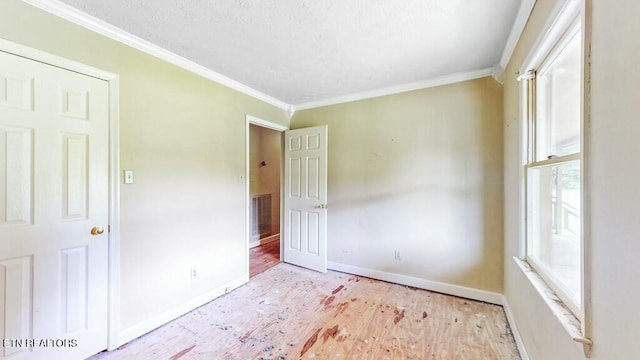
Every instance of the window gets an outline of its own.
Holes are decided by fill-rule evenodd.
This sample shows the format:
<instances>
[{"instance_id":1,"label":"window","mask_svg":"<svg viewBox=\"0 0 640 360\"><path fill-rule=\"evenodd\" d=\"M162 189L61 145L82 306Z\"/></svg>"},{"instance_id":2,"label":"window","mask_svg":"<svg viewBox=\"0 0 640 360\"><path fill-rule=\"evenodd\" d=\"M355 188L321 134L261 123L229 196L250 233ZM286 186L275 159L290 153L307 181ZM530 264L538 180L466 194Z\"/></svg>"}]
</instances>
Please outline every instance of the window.
<instances>
[{"instance_id":1,"label":"window","mask_svg":"<svg viewBox=\"0 0 640 360\"><path fill-rule=\"evenodd\" d=\"M583 176L582 137L583 79L583 35L581 18L575 14L564 28L557 32L556 39L536 54L536 59L520 78L523 83L523 108L527 122L525 174L526 210L526 261L580 321L583 316L583 299L582 180Z\"/></svg>"}]
</instances>

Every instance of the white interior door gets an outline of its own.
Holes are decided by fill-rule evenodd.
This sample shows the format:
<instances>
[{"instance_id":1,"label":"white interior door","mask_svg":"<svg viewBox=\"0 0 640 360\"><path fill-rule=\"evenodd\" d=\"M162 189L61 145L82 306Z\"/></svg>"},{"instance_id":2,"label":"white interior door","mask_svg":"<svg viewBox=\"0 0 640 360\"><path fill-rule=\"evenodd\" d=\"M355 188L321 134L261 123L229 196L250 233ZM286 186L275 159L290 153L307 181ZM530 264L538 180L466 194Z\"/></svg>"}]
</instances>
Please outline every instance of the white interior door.
<instances>
[{"instance_id":1,"label":"white interior door","mask_svg":"<svg viewBox=\"0 0 640 360\"><path fill-rule=\"evenodd\" d=\"M284 157L285 161L284 232L284 261L293 264L322 272L327 271L327 147L327 126L315 127L285 131Z\"/></svg>"},{"instance_id":2,"label":"white interior door","mask_svg":"<svg viewBox=\"0 0 640 360\"><path fill-rule=\"evenodd\" d=\"M107 347L108 176L108 82L0 51L0 337L4 339L34 339L33 348L24 342L5 342L0 351L0 358L21 359L64 359L85 358Z\"/></svg>"}]
</instances>

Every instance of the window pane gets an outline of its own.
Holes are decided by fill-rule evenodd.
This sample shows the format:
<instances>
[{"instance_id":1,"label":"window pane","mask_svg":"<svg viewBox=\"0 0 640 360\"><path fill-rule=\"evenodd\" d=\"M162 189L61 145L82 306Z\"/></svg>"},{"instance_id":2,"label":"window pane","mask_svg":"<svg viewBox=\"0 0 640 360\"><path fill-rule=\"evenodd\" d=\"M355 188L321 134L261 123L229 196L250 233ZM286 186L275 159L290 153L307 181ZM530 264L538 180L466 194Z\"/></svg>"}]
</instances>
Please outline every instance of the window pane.
<instances>
[{"instance_id":1,"label":"window pane","mask_svg":"<svg viewBox=\"0 0 640 360\"><path fill-rule=\"evenodd\" d=\"M553 155L560 156L580 152L581 83L581 36L579 31L560 51L555 53L543 66L537 77L536 83L537 89L537 106L536 135L537 161L543 160Z\"/></svg>"},{"instance_id":2,"label":"window pane","mask_svg":"<svg viewBox=\"0 0 640 360\"><path fill-rule=\"evenodd\" d=\"M528 169L528 200L529 204L528 255L543 268L545 275L551 278L557 287L579 308L581 300L581 200L580 161L576 161L555 166Z\"/></svg>"}]
</instances>

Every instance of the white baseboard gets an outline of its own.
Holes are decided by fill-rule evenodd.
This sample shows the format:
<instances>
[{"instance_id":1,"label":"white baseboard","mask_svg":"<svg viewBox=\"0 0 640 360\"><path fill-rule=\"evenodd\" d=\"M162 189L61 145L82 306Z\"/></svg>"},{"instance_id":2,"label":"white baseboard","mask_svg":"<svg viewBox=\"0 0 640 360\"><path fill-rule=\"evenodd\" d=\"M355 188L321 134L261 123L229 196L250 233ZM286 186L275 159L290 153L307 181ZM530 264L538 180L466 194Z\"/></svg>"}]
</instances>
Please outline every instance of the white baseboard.
<instances>
[{"instance_id":1,"label":"white baseboard","mask_svg":"<svg viewBox=\"0 0 640 360\"><path fill-rule=\"evenodd\" d=\"M148 319L119 332L116 346L107 350L111 351L165 324L203 305L226 293L247 283L249 279L248 274L231 281L189 301L174 308L164 312L150 319Z\"/></svg>"},{"instance_id":2,"label":"white baseboard","mask_svg":"<svg viewBox=\"0 0 640 360\"><path fill-rule=\"evenodd\" d=\"M502 299L502 305L508 322L516 344L522 360L529 360L529 357L525 347L524 342L521 336L514 317L512 312L508 304L507 298L503 294Z\"/></svg>"},{"instance_id":3,"label":"white baseboard","mask_svg":"<svg viewBox=\"0 0 640 360\"><path fill-rule=\"evenodd\" d=\"M278 233L265 238L250 242L249 247L252 248L269 243L280 239L280 234Z\"/></svg>"},{"instance_id":4,"label":"white baseboard","mask_svg":"<svg viewBox=\"0 0 640 360\"><path fill-rule=\"evenodd\" d=\"M503 295L498 293L455 285L438 282L410 276L376 270L332 262L328 262L328 269L357 275L414 287L446 294L485 302L498 305L502 305L503 301Z\"/></svg>"}]
</instances>

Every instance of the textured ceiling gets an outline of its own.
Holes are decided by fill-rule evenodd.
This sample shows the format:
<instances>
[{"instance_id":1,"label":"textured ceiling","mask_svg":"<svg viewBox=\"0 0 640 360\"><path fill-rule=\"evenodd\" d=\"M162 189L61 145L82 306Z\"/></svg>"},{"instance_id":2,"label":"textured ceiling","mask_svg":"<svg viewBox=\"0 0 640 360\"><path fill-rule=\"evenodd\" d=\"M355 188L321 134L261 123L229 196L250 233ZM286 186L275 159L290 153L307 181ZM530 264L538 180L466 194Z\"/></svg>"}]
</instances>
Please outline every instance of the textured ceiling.
<instances>
[{"instance_id":1,"label":"textured ceiling","mask_svg":"<svg viewBox=\"0 0 640 360\"><path fill-rule=\"evenodd\" d=\"M413 83L458 73L490 68L499 62L521 1L519 0L265 0L61 0L67 4L214 71L289 104L296 105Z\"/></svg>"}]
</instances>

